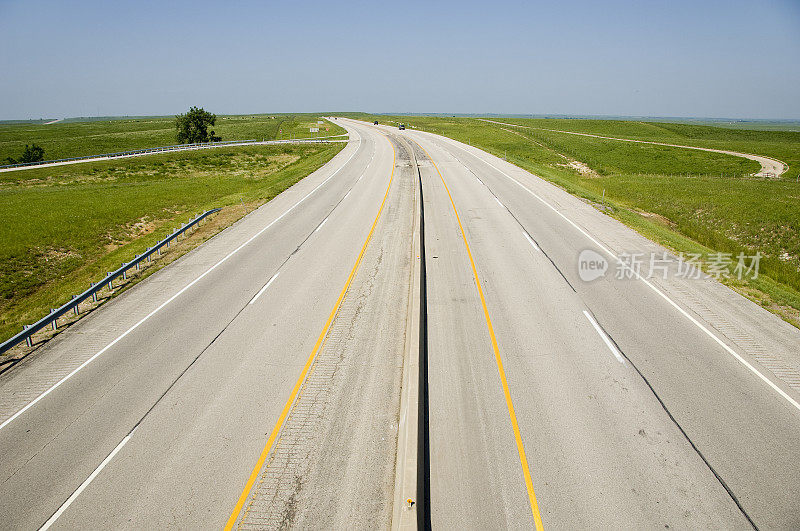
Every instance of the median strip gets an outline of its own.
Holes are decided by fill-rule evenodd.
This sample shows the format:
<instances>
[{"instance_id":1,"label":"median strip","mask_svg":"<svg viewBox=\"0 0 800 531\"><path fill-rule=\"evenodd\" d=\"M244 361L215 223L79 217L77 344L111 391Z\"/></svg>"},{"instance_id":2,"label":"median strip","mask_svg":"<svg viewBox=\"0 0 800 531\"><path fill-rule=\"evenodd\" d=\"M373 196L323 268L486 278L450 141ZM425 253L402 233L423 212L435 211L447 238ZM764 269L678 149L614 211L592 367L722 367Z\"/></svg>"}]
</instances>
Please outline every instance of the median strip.
<instances>
[{"instance_id":1,"label":"median strip","mask_svg":"<svg viewBox=\"0 0 800 531\"><path fill-rule=\"evenodd\" d=\"M532 480L516 415L494 330L473 256L459 215L449 190L440 170L428 152L420 145L419 147L425 152L436 170L446 191L455 215L469 259L475 283L481 302L487 327L490 337L508 411L514 433L515 439L535 526L537 530L543 530L543 525L533 486Z\"/></svg>"}]
</instances>

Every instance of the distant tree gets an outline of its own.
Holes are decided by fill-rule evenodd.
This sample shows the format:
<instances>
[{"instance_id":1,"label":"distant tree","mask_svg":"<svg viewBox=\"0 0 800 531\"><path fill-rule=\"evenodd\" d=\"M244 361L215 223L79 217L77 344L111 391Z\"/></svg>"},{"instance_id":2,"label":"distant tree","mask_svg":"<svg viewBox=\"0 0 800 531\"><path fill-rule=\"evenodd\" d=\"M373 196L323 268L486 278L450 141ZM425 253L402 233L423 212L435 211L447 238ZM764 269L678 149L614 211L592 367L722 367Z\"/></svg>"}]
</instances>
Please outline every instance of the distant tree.
<instances>
[{"instance_id":1,"label":"distant tree","mask_svg":"<svg viewBox=\"0 0 800 531\"><path fill-rule=\"evenodd\" d=\"M221 137L215 135L215 130L208 131L209 126L214 126L216 121L216 115L206 112L203 108L199 108L192 106L186 114L181 114L176 116L177 139L179 143L198 143L220 141Z\"/></svg>"},{"instance_id":2,"label":"distant tree","mask_svg":"<svg viewBox=\"0 0 800 531\"><path fill-rule=\"evenodd\" d=\"M19 160L9 157L6 158L6 162L10 164L27 163L38 162L44 160L44 149L34 143L30 146L26 144L25 148L22 155Z\"/></svg>"},{"instance_id":3,"label":"distant tree","mask_svg":"<svg viewBox=\"0 0 800 531\"><path fill-rule=\"evenodd\" d=\"M44 160L44 149L34 143L30 146L26 145L21 158L19 162L25 163L36 162Z\"/></svg>"}]
</instances>

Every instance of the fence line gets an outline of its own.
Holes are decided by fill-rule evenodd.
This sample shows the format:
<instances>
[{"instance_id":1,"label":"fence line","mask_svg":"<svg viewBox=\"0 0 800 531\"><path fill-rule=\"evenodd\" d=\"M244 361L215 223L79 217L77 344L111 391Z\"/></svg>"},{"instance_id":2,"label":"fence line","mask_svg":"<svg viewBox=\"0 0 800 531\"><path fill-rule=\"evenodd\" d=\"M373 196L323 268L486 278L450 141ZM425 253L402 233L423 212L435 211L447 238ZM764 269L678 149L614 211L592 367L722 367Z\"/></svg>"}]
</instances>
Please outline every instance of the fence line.
<instances>
[{"instance_id":1,"label":"fence line","mask_svg":"<svg viewBox=\"0 0 800 531\"><path fill-rule=\"evenodd\" d=\"M202 143L172 145L110 153L33 162L0 165L0 170L7 170L70 162L92 160L96 159L101 160L134 156L152 153L183 151L195 149L204 149L229 145L233 146L242 145L278 144L299 142L318 143L324 143L326 139L344 135L330 135L316 138L304 138L280 140L238 140Z\"/></svg>"},{"instance_id":2,"label":"fence line","mask_svg":"<svg viewBox=\"0 0 800 531\"><path fill-rule=\"evenodd\" d=\"M78 295L74 295L69 301L60 307L52 310L49 314L33 324L23 326L23 330L7 340L0 345L0 355L25 340L28 346L32 346L32 335L50 325L55 329L57 328L57 319L71 311L79 315L79 304L91 298L96 302L98 293L108 284L109 289L113 289L113 281L120 277L127 280L127 272L133 268L139 270L142 262L146 260L150 262L154 253L160 255L163 248L168 248L171 242L176 239L188 229L197 225L208 216L221 210L217 208L199 214L191 221L183 225L152 247L147 248L146 252L140 255L135 255L133 260L123 264L117 270L107 273L106 277L99 281L91 283L90 288Z\"/></svg>"}]
</instances>

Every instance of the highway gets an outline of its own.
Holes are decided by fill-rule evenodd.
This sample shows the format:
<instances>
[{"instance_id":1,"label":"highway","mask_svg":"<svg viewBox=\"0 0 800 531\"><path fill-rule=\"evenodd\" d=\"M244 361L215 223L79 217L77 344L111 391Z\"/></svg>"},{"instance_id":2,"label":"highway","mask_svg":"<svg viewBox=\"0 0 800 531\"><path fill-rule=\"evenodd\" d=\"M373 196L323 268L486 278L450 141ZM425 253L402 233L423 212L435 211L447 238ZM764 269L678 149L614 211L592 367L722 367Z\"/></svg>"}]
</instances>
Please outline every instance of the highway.
<instances>
[{"instance_id":1,"label":"highway","mask_svg":"<svg viewBox=\"0 0 800 531\"><path fill-rule=\"evenodd\" d=\"M398 430L404 431L403 376L414 341L408 330L424 322L426 394L421 397L421 483L430 488L416 501L422 523L437 528L754 528L800 527L796 492L800 491L800 331L713 280L614 273L614 258L624 253L664 253L663 249L559 188L476 148L433 134L336 119L350 134L349 144L327 164L217 236L70 327L37 353L0 377L0 517L4 528L387 528L401 524L394 516ZM610 263L606 276L583 281L577 259L587 248ZM421 253L424 257L425 297L417 309L412 295ZM423 254L413 245L418 223L424 227Z\"/></svg>"}]
</instances>

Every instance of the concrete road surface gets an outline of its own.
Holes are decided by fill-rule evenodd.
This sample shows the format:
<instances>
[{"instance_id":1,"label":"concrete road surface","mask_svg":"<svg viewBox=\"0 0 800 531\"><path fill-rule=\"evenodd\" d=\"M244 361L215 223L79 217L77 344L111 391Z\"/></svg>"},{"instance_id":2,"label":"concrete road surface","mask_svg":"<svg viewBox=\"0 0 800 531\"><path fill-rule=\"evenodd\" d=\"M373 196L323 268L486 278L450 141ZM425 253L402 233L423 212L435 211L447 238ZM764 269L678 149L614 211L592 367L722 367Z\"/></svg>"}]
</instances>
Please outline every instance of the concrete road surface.
<instances>
[{"instance_id":1,"label":"concrete road surface","mask_svg":"<svg viewBox=\"0 0 800 531\"><path fill-rule=\"evenodd\" d=\"M328 164L230 228L63 332L40 352L0 377L0 520L6 528L348 528L391 528L401 387L411 298L412 240L420 181L424 214L428 375L427 390L429 465L421 477L430 485L429 498L418 500L434 528L747 527L783 528L800 526L796 492L800 491L800 332L711 279L682 279L664 250L563 191L489 154L443 137L412 130L404 131L338 118L351 135L349 145ZM667 278L616 266L619 255L657 252ZM585 251L593 264L606 262L606 273L588 281L578 259Z\"/></svg>"},{"instance_id":2,"label":"concrete road surface","mask_svg":"<svg viewBox=\"0 0 800 531\"><path fill-rule=\"evenodd\" d=\"M414 183L409 165L387 137L362 127L352 127L351 142L331 162L237 224L72 327L37 356L0 379L0 408L4 421L110 343L114 344L0 430L2 493L0 503L3 527L38 529L54 515L53 528L219 528L227 522L312 350L317 355L266 465L236 522L248 528L312 521L323 527L388 527L391 517L397 423L406 320ZM325 343L315 351L315 343L324 329ZM121 339L115 340L143 319L141 323ZM350 279L347 294L338 299Z\"/></svg>"}]
</instances>

